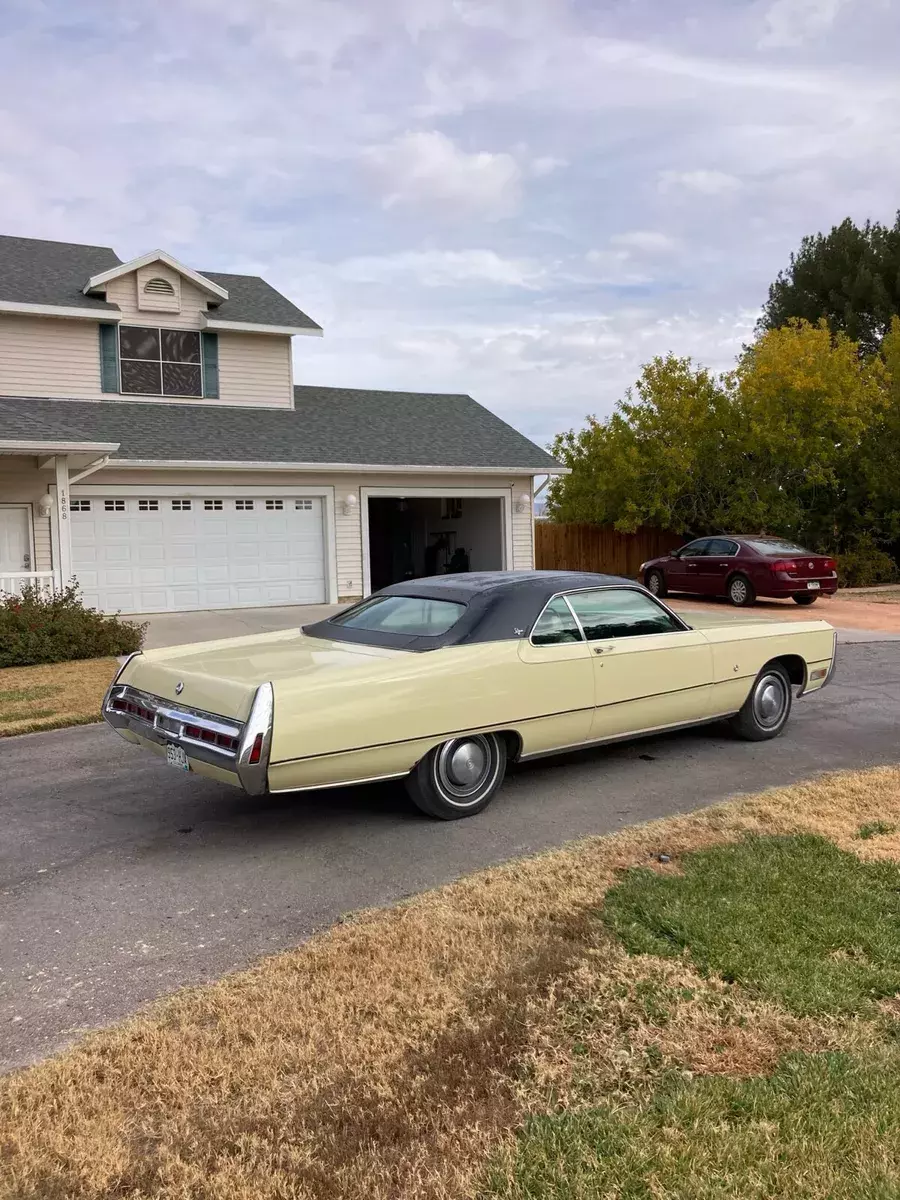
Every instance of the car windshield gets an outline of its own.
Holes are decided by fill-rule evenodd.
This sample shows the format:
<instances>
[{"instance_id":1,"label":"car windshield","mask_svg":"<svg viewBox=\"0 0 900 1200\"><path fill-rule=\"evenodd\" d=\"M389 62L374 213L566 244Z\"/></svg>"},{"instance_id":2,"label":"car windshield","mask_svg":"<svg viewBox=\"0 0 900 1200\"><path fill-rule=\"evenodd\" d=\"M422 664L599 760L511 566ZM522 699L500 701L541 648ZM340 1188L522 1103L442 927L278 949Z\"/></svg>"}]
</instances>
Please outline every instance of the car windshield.
<instances>
[{"instance_id":1,"label":"car windshield","mask_svg":"<svg viewBox=\"0 0 900 1200\"><path fill-rule=\"evenodd\" d=\"M763 555L773 555L792 554L809 555L811 551L790 541L771 538L773 539L743 539L745 545Z\"/></svg>"},{"instance_id":2,"label":"car windshield","mask_svg":"<svg viewBox=\"0 0 900 1200\"><path fill-rule=\"evenodd\" d=\"M399 595L375 596L348 611L332 618L330 623L350 628L413 636L435 636L445 633L458 621L465 611L465 604L445 600Z\"/></svg>"}]
</instances>

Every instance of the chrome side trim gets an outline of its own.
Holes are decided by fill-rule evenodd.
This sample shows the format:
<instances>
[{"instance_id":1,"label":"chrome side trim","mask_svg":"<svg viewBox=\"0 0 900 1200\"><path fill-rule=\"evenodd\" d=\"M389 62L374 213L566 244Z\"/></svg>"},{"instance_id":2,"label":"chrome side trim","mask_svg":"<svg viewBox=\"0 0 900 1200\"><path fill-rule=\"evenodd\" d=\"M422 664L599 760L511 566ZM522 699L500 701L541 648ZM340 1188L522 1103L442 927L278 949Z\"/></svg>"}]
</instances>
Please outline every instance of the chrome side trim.
<instances>
[{"instance_id":1,"label":"chrome side trim","mask_svg":"<svg viewBox=\"0 0 900 1200\"><path fill-rule=\"evenodd\" d=\"M286 788L270 789L270 794L276 795L298 792L309 792L335 789L395 780L404 778L409 774L408 770L402 772L354 779L335 782L307 785L295 788Z\"/></svg>"},{"instance_id":2,"label":"chrome side trim","mask_svg":"<svg viewBox=\"0 0 900 1200\"><path fill-rule=\"evenodd\" d=\"M121 676L127 667L134 658L142 654L142 650L138 650L127 655L121 664L117 672L105 694L101 706L101 716L105 717L107 705L111 695L113 687L117 685Z\"/></svg>"},{"instance_id":3,"label":"chrome side trim","mask_svg":"<svg viewBox=\"0 0 900 1200\"><path fill-rule=\"evenodd\" d=\"M274 712L274 694L271 682L265 682L257 688L248 718L244 725L236 757L237 773L242 786L249 795L261 795L268 791L268 767L271 748ZM249 762L258 735L263 735L259 760L255 763Z\"/></svg>"},{"instance_id":4,"label":"chrome side trim","mask_svg":"<svg viewBox=\"0 0 900 1200\"><path fill-rule=\"evenodd\" d=\"M662 733L703 726L736 716L738 710L731 710L710 717L684 722L678 722L620 734L573 744L567 743L551 749L520 755L517 761L522 762L575 751L596 746L640 739Z\"/></svg>"}]
</instances>

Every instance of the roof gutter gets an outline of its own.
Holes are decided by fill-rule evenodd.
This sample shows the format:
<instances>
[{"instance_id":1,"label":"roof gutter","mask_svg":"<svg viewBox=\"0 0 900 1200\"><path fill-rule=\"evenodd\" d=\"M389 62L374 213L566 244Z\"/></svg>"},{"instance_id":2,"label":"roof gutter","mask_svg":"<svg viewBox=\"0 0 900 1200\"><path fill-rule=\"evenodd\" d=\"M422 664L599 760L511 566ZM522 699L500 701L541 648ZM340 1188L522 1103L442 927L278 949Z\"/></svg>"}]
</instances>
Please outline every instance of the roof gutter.
<instances>
[{"instance_id":1,"label":"roof gutter","mask_svg":"<svg viewBox=\"0 0 900 1200\"><path fill-rule=\"evenodd\" d=\"M94 453L100 456L107 456L119 449L120 443L84 442L52 440L13 440L1 439L0 444L0 453L17 454L39 454L48 455L78 453Z\"/></svg>"},{"instance_id":2,"label":"roof gutter","mask_svg":"<svg viewBox=\"0 0 900 1200\"><path fill-rule=\"evenodd\" d=\"M0 301L0 313L6 313L29 316L85 319L96 321L119 322L122 318L122 314L118 307L102 307L98 304L95 308L26 303L15 301Z\"/></svg>"},{"instance_id":3,"label":"roof gutter","mask_svg":"<svg viewBox=\"0 0 900 1200\"><path fill-rule=\"evenodd\" d=\"M565 475L570 473L569 468L558 466L511 467L502 465L473 467L462 464L445 464L437 465L304 462L229 461L211 460L132 460L117 457L109 466L131 469L271 471L385 474L445 474L452 472L469 475L514 475L530 477L541 475Z\"/></svg>"},{"instance_id":4,"label":"roof gutter","mask_svg":"<svg viewBox=\"0 0 900 1200\"><path fill-rule=\"evenodd\" d=\"M204 328L210 331L228 331L291 336L301 335L323 337L324 331L320 326L313 327L278 325L272 325L242 321L232 321L206 317Z\"/></svg>"}]
</instances>

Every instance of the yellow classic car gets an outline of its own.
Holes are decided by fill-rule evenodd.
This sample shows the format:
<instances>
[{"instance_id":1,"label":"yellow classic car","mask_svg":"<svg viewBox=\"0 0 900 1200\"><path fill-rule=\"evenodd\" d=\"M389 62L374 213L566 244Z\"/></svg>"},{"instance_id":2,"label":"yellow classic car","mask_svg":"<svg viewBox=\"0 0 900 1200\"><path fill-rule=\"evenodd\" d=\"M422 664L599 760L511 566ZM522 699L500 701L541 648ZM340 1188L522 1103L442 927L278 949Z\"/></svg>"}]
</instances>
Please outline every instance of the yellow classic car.
<instances>
[{"instance_id":1,"label":"yellow classic car","mask_svg":"<svg viewBox=\"0 0 900 1200\"><path fill-rule=\"evenodd\" d=\"M507 763L723 719L745 739L762 740L781 734L790 714L793 694L805 695L826 685L834 670L836 634L825 621L740 621L696 630L642 586L623 578L597 574L532 571L448 575L393 585L332 617L298 629L142 652L128 659L104 699L103 716L126 740L164 756L171 766L239 786L252 795L339 786L395 778L405 780L414 803L428 815L446 820L472 815L486 808L503 781Z\"/></svg>"}]
</instances>

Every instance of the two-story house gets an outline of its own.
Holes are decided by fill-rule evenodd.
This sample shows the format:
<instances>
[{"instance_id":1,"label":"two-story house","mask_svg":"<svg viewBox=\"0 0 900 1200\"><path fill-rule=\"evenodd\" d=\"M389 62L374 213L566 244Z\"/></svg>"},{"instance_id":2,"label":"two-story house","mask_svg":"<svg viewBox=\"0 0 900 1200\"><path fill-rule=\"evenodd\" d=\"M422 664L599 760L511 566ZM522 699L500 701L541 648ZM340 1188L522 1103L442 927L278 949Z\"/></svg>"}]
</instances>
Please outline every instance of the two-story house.
<instances>
[{"instance_id":1,"label":"two-story house","mask_svg":"<svg viewBox=\"0 0 900 1200\"><path fill-rule=\"evenodd\" d=\"M313 320L259 277L196 271L159 250L123 263L111 248L0 236L0 591L14 591L30 578L57 587L75 578L92 606L132 613L339 601L365 594L393 581L448 569L525 569L533 566L533 477L561 470L550 456L466 395L435 395L294 385L291 341L323 332Z\"/></svg>"}]
</instances>

